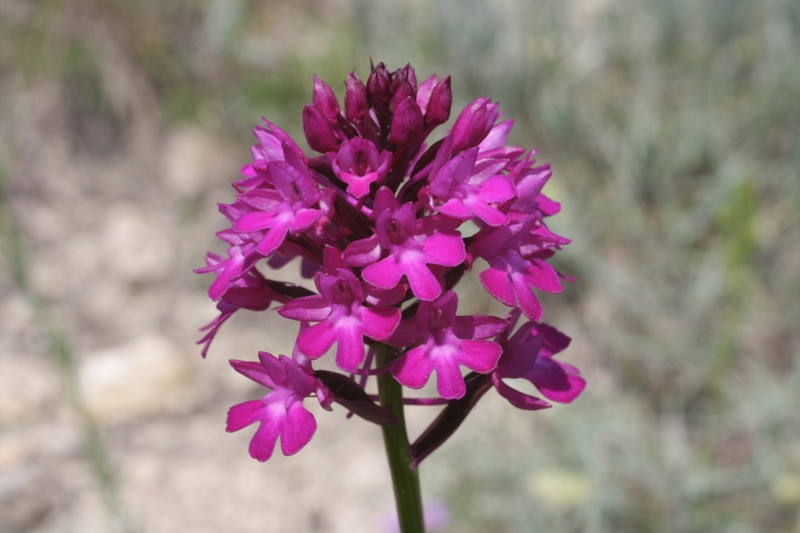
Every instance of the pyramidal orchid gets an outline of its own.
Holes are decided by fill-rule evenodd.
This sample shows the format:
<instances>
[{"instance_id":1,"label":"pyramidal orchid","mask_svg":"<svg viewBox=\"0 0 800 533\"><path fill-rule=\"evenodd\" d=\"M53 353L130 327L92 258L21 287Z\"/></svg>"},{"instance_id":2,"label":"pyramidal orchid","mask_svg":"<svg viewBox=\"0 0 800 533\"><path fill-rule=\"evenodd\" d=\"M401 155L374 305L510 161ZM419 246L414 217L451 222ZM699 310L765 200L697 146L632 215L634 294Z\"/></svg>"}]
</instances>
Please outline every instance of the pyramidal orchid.
<instances>
[{"instance_id":1,"label":"pyramidal orchid","mask_svg":"<svg viewBox=\"0 0 800 533\"><path fill-rule=\"evenodd\" d=\"M279 441L282 454L291 456L309 443L315 433L316 420L303 403L313 396L326 411L335 402L351 413L382 427L403 533L424 531L417 465L454 433L480 398L492 388L519 409L536 410L551 407L547 400L568 404L580 395L586 384L576 368L554 358L570 344L567 336L541 321L544 310L535 292L557 293L570 278L557 272L548 260L570 241L550 231L545 220L559 212L561 206L541 192L553 173L549 165L536 165L533 153L507 143L514 121L502 118L499 104L486 97L477 98L458 113L452 128L436 136L435 131L450 119L453 96L450 77L431 76L419 83L411 65L391 72L380 62L363 81L354 70L346 77L343 107L329 85L314 76L311 102L301 111L305 140L313 153L306 153L285 131L265 120L254 128L253 161L242 166L233 202L218 206L231 225L216 234L227 246L226 255L207 254L206 265L195 272L214 274L208 296L218 304L219 316L203 327L202 350L204 357L223 324L239 309L278 313L270 318L300 325L291 358L260 351L258 361L230 360L233 369L268 389L264 396L231 407L226 426L231 433L258 424L250 445L250 455L261 462L269 459ZM511 309L507 317L458 314L457 285L479 257L486 263L477 276L487 293ZM414 442L409 442L404 420L404 405L446 406ZM270 279L266 269L282 268L299 257L304 286ZM507 380L527 379L546 400L516 390ZM313 364L330 352L338 371L314 369ZM377 397L364 390L370 380L377 380ZM421 396L410 397L410 389L424 389Z\"/></svg>"}]
</instances>

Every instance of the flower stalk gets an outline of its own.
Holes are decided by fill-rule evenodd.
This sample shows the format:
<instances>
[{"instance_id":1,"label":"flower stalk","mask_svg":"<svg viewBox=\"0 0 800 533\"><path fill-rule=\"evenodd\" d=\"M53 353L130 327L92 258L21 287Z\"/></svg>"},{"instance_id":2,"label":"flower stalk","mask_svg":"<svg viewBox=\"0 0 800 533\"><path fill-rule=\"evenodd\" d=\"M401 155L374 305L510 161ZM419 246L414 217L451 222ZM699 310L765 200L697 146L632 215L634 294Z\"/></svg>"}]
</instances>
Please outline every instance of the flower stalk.
<instances>
[{"instance_id":1,"label":"flower stalk","mask_svg":"<svg viewBox=\"0 0 800 533\"><path fill-rule=\"evenodd\" d=\"M381 426L391 474L401 533L424 533L424 528L421 493L417 468L411 468L412 459L405 422L402 387L389 373L378 376L378 384L380 404L396 417L398 423ZM390 365L394 348L380 342L375 348L378 368Z\"/></svg>"}]
</instances>

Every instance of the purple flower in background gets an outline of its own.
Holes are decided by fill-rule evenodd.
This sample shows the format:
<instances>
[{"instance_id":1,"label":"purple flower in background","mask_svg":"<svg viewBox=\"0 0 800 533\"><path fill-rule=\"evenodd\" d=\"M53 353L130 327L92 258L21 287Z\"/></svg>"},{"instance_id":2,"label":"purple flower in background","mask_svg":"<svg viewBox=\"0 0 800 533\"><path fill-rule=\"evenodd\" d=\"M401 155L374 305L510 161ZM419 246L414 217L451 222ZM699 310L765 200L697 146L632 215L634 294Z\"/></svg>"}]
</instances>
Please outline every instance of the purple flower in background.
<instances>
[{"instance_id":1,"label":"purple flower in background","mask_svg":"<svg viewBox=\"0 0 800 533\"><path fill-rule=\"evenodd\" d=\"M259 362L230 361L235 370L271 390L263 398L234 405L227 414L229 432L260 423L249 448L253 458L267 461L279 439L284 455L294 454L312 438L317 423L302 402L314 395L327 410L333 401L366 420L383 425L402 423L402 415L376 403L366 384L377 375L382 402L385 383L420 390L435 372L436 398L400 398L407 403L447 406L412 447L415 465L450 437L485 392L493 387L514 406L531 411L551 406L547 401L513 389L504 379L526 379L549 401L569 403L586 387L577 369L553 358L567 347L569 338L541 321L544 311L534 291L559 293L566 278L548 262L569 241L548 229L547 222L561 207L542 192L553 172L548 164L536 164L533 153L507 143L514 121L501 119L500 105L487 97L476 98L459 112L450 131L435 132L450 119L453 98L451 77L428 76L420 84L411 65L392 71L378 62L363 81L355 71L346 76L343 106L330 86L314 75L311 101L301 112L306 143L316 154L307 155L285 131L265 120L254 128L253 161L241 167L241 177L232 184L237 198L218 207L231 225L216 234L226 245L226 255L207 254L207 265L195 272L215 275L208 291L220 314L203 328L203 356L224 323L238 310L266 311L276 303L278 320L301 321L292 358L259 352ZM479 257L489 264L477 275L485 292L512 309L508 319L485 315L459 315L456 288ZM294 268L314 284L298 285L272 278L261 265L287 272ZM335 346L336 371L312 368ZM512 335L513 325L522 313L530 320Z\"/></svg>"}]
</instances>

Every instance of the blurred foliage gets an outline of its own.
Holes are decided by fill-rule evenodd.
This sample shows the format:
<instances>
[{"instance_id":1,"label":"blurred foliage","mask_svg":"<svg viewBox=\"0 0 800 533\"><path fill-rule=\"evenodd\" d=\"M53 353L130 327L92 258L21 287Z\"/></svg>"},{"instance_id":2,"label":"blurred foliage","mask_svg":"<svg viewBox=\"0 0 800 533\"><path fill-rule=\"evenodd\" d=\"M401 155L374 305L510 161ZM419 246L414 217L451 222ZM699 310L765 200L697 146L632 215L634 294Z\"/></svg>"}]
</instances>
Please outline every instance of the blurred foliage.
<instances>
[{"instance_id":1,"label":"blurred foliage","mask_svg":"<svg viewBox=\"0 0 800 533\"><path fill-rule=\"evenodd\" d=\"M316 73L342 95L345 75L354 68L365 78L371 57L394 68L411 61L422 78L433 72L451 74L457 106L483 94L493 96L517 121L512 141L537 148L556 170L550 192L563 201L564 212L552 222L557 231L575 240L560 257L560 268L580 279L561 296L547 299L548 320L573 335L590 388L576 405L533 416L536 435L529 448L508 450L493 434L454 441L426 463L432 489L451 504L457 531L523 532L544 529L601 532L799 531L800 503L796 488L800 474L800 297L800 68L800 3L795 0L582 0L577 2L445 0L430 2L184 0L123 2L91 0L26 2L0 1L0 68L17 59L23 85L54 78L66 86L78 129L87 124L86 144L95 147L122 126L112 83L102 69L109 42L152 92L165 128L191 121L248 144L250 126L263 114L301 140L300 110L311 97L311 73Z\"/></svg>"}]
</instances>

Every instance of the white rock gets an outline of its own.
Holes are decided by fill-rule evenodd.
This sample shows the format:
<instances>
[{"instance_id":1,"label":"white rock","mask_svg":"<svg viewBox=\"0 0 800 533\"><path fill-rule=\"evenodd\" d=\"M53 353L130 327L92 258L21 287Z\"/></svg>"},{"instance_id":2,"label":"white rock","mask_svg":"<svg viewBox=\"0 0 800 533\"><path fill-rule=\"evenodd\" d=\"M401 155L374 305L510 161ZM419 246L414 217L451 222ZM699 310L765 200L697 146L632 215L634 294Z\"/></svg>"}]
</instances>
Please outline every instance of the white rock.
<instances>
[{"instance_id":1,"label":"white rock","mask_svg":"<svg viewBox=\"0 0 800 533\"><path fill-rule=\"evenodd\" d=\"M191 403L192 390L189 386L189 370L184 354L180 353L170 341L163 337L149 336L88 356L79 373L80 390L89 413L101 423L122 423L150 415L181 411Z\"/></svg>"},{"instance_id":2,"label":"white rock","mask_svg":"<svg viewBox=\"0 0 800 533\"><path fill-rule=\"evenodd\" d=\"M0 428L6 424L16 424L30 421L36 418L42 409L48 404L54 402L61 393L61 383L47 361L33 356L17 355L0 357Z\"/></svg>"},{"instance_id":3,"label":"white rock","mask_svg":"<svg viewBox=\"0 0 800 533\"><path fill-rule=\"evenodd\" d=\"M166 144L164 164L164 181L173 192L180 196L191 196L214 184L227 186L230 181L238 178L238 168L247 161L236 162L232 160L224 142L211 136L199 128L190 127L176 130L171 133Z\"/></svg>"},{"instance_id":4,"label":"white rock","mask_svg":"<svg viewBox=\"0 0 800 533\"><path fill-rule=\"evenodd\" d=\"M110 208L111 215L104 229L102 247L97 250L112 251L104 255L111 273L128 282L151 282L163 279L171 267L173 248L163 223L156 217L151 216L132 205L123 204Z\"/></svg>"}]
</instances>

